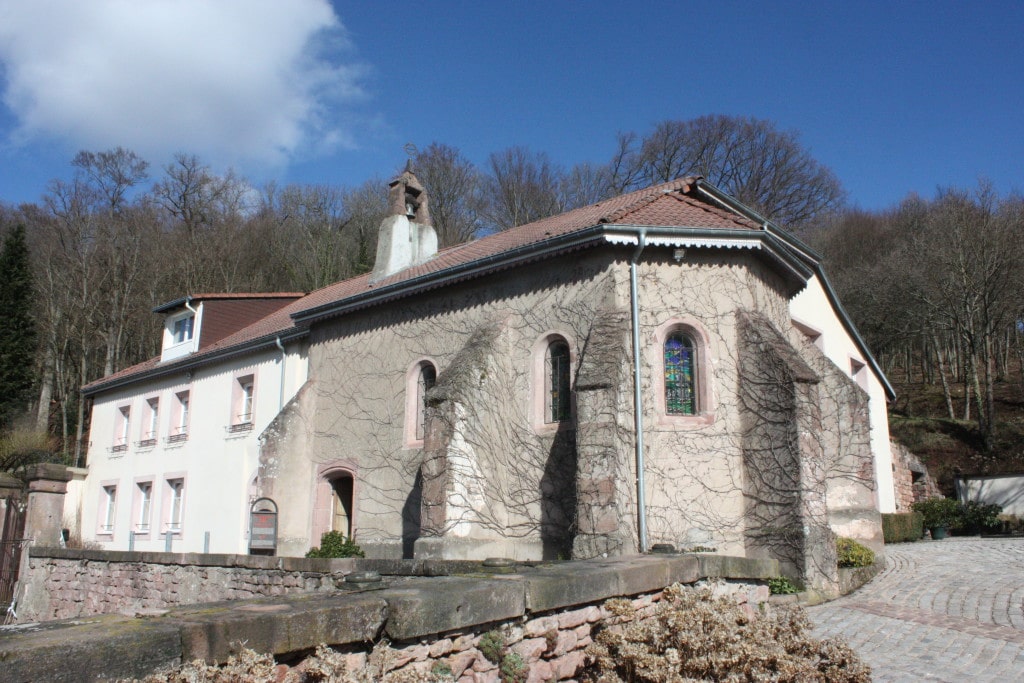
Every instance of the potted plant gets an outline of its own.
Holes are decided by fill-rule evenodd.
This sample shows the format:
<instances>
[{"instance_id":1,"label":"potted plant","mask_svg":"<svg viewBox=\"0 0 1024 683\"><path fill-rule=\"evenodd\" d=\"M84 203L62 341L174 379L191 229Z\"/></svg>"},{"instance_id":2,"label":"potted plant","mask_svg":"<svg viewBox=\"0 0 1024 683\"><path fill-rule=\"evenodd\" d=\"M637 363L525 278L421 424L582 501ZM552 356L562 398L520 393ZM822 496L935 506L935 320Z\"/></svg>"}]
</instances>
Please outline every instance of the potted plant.
<instances>
[{"instance_id":1,"label":"potted plant","mask_svg":"<svg viewBox=\"0 0 1024 683\"><path fill-rule=\"evenodd\" d=\"M960 514L960 505L957 501L952 499L935 497L914 503L911 509L922 514L924 526L929 529L933 540L940 540L945 538L947 530L955 526Z\"/></svg>"}]
</instances>

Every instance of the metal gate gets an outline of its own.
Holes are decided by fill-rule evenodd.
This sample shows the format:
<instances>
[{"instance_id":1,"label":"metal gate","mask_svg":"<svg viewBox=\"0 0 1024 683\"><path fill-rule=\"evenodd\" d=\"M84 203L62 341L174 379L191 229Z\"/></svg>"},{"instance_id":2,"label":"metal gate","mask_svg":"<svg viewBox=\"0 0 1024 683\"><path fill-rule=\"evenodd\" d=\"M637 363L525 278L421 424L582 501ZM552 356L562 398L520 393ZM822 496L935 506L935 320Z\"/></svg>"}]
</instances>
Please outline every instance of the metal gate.
<instances>
[{"instance_id":1,"label":"metal gate","mask_svg":"<svg viewBox=\"0 0 1024 683\"><path fill-rule=\"evenodd\" d=\"M3 536L0 540L0 614L7 611L15 597L15 592L24 541L23 537L25 522L25 505L22 500L13 497L7 499L3 523Z\"/></svg>"}]
</instances>

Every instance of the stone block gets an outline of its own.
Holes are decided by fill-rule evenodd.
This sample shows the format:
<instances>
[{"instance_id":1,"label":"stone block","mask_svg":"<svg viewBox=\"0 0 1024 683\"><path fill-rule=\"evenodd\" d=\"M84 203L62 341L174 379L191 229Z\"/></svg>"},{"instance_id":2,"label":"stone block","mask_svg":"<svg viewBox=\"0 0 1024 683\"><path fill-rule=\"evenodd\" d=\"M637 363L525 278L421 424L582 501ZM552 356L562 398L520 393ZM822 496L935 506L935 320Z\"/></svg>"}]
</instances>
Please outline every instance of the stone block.
<instances>
[{"instance_id":1,"label":"stone block","mask_svg":"<svg viewBox=\"0 0 1024 683\"><path fill-rule=\"evenodd\" d=\"M708 577L746 579L767 579L780 575L778 560L758 558L750 558L720 555L709 555L701 554L697 556L700 566L700 577Z\"/></svg>"},{"instance_id":2,"label":"stone block","mask_svg":"<svg viewBox=\"0 0 1024 683\"><path fill-rule=\"evenodd\" d=\"M524 661L531 664L540 658L547 651L547 642L545 638L532 638L520 641L511 647L511 651L520 655Z\"/></svg>"},{"instance_id":3,"label":"stone block","mask_svg":"<svg viewBox=\"0 0 1024 683\"><path fill-rule=\"evenodd\" d=\"M448 654L453 651L453 641L449 638L443 638L430 644L429 649L430 658L439 658Z\"/></svg>"},{"instance_id":4,"label":"stone block","mask_svg":"<svg viewBox=\"0 0 1024 683\"><path fill-rule=\"evenodd\" d=\"M590 607L560 613L557 617L557 625L560 630L574 629L579 626L588 622L591 608Z\"/></svg>"},{"instance_id":5,"label":"stone block","mask_svg":"<svg viewBox=\"0 0 1024 683\"><path fill-rule=\"evenodd\" d=\"M40 681L65 682L104 679L141 679L155 670L172 666L182 662L181 642L177 626L158 619L138 619L116 615L103 615L73 622L53 622L46 624L0 631L0 681Z\"/></svg>"},{"instance_id":6,"label":"stone block","mask_svg":"<svg viewBox=\"0 0 1024 683\"><path fill-rule=\"evenodd\" d=\"M465 671L471 667L479 655L474 651L461 652L452 656L447 659L448 664L452 670L453 677L457 678L461 676Z\"/></svg>"},{"instance_id":7,"label":"stone block","mask_svg":"<svg viewBox=\"0 0 1024 683\"><path fill-rule=\"evenodd\" d=\"M224 662L237 648L237 643L245 642L247 647L260 652L279 654L314 648L321 643L333 645L370 641L378 636L387 617L387 605L381 598L362 595L343 594L336 596L297 596L249 601L245 604L221 603L176 610L167 617L181 625L182 655L187 659L199 658L211 662Z\"/></svg>"},{"instance_id":8,"label":"stone block","mask_svg":"<svg viewBox=\"0 0 1024 683\"><path fill-rule=\"evenodd\" d=\"M584 662L584 656L583 652L577 650L566 654L559 658L550 660L554 680L561 680L575 678L578 671Z\"/></svg>"},{"instance_id":9,"label":"stone block","mask_svg":"<svg viewBox=\"0 0 1024 683\"><path fill-rule=\"evenodd\" d=\"M394 640L406 640L458 630L464 627L520 617L525 611L523 582L506 580L496 581L451 577L439 577L414 581L403 587L383 590L374 594L388 602L389 617L386 629L387 635Z\"/></svg>"},{"instance_id":10,"label":"stone block","mask_svg":"<svg viewBox=\"0 0 1024 683\"><path fill-rule=\"evenodd\" d=\"M549 654L555 657L559 657L575 649L578 643L578 639L573 631L559 631L554 647Z\"/></svg>"},{"instance_id":11,"label":"stone block","mask_svg":"<svg viewBox=\"0 0 1024 683\"><path fill-rule=\"evenodd\" d=\"M596 602L619 595L620 579L619 573L612 566L603 566L590 561L583 561L548 567L525 576L527 607L533 612L542 612L589 603Z\"/></svg>"},{"instance_id":12,"label":"stone block","mask_svg":"<svg viewBox=\"0 0 1024 683\"><path fill-rule=\"evenodd\" d=\"M528 620L524 626L524 636L528 638L544 636L548 631L557 630L559 626L558 616L545 616Z\"/></svg>"},{"instance_id":13,"label":"stone block","mask_svg":"<svg viewBox=\"0 0 1024 683\"><path fill-rule=\"evenodd\" d=\"M550 663L542 660L531 664L528 673L527 683L540 683L546 681L551 680L554 675Z\"/></svg>"},{"instance_id":14,"label":"stone block","mask_svg":"<svg viewBox=\"0 0 1024 683\"><path fill-rule=\"evenodd\" d=\"M665 585L671 585L677 583L686 584L690 584L695 582L701 578L700 555L679 555L677 556L669 555L662 558L666 564L668 573L668 583Z\"/></svg>"}]
</instances>

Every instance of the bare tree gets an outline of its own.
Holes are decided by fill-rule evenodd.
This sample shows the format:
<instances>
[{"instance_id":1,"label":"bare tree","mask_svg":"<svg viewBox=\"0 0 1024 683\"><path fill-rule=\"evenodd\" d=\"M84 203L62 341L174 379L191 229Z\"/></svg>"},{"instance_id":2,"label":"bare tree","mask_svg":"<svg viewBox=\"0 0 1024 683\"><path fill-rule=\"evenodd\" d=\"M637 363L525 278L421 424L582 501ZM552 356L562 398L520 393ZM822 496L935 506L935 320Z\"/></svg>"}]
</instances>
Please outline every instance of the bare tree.
<instances>
[{"instance_id":1,"label":"bare tree","mask_svg":"<svg viewBox=\"0 0 1024 683\"><path fill-rule=\"evenodd\" d=\"M489 174L486 181L488 203L485 212L488 221L498 230L504 230L556 214L564 208L558 190L562 173L543 153L533 153L526 148L517 146L489 155Z\"/></svg>"},{"instance_id":2,"label":"bare tree","mask_svg":"<svg viewBox=\"0 0 1024 683\"><path fill-rule=\"evenodd\" d=\"M381 222L388 212L388 195L386 182L378 178L372 178L358 187L344 190L342 196L344 209L342 227L343 233L347 235L349 272L348 277L371 271L376 255L377 235Z\"/></svg>"},{"instance_id":3,"label":"bare tree","mask_svg":"<svg viewBox=\"0 0 1024 683\"><path fill-rule=\"evenodd\" d=\"M117 146L117 149L99 152L80 151L72 161L72 165L81 170L89 179L97 191L105 200L110 211L117 212L124 206L126 194L133 188L148 179L148 163L132 151Z\"/></svg>"},{"instance_id":4,"label":"bare tree","mask_svg":"<svg viewBox=\"0 0 1024 683\"><path fill-rule=\"evenodd\" d=\"M444 247L468 241L475 237L481 226L479 214L480 202L481 175L474 165L464 157L457 148L435 142L416 154L414 161L414 171L425 187L430 199L430 211L438 237L439 246Z\"/></svg>"},{"instance_id":5,"label":"bare tree","mask_svg":"<svg viewBox=\"0 0 1024 683\"><path fill-rule=\"evenodd\" d=\"M171 221L170 231L177 234L171 245L178 253L177 287L179 291L233 291L249 288L247 275L242 270L243 259L238 244L245 242L244 217L246 198L252 188L231 171L219 176L194 155L176 154L174 162L164 167L165 177L153 186L153 197L167 213Z\"/></svg>"},{"instance_id":6,"label":"bare tree","mask_svg":"<svg viewBox=\"0 0 1024 683\"><path fill-rule=\"evenodd\" d=\"M609 165L615 189L622 191L653 183L664 182L687 175L699 175L770 218L784 225L799 225L843 205L845 194L838 179L832 171L814 159L800 143L796 132L779 131L773 122L746 117L710 115L686 121L670 120L659 123L646 137L639 139L634 134L619 134L618 150Z\"/></svg>"}]
</instances>

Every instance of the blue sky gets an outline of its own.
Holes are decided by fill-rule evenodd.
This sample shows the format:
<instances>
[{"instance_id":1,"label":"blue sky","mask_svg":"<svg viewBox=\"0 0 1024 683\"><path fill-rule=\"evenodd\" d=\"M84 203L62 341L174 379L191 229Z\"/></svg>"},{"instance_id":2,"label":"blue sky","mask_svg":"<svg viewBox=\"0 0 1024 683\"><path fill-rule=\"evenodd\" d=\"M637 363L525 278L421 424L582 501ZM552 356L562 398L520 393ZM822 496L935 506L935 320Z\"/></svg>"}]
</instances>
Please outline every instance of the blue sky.
<instances>
[{"instance_id":1,"label":"blue sky","mask_svg":"<svg viewBox=\"0 0 1024 683\"><path fill-rule=\"evenodd\" d=\"M1002 193L1024 189L1024 2L790 2L646 3L641 10L610 2L357 2L316 0L152 0L127 4L118 0L0 0L0 202L36 201L51 178L70 176L70 159L78 149L133 148L150 161L156 175L177 150L196 154L220 171L231 165L258 185L267 181L356 185L373 176L387 177L404 164L406 142L423 147L435 140L452 145L480 165L490 153L515 144L546 153L560 165L608 160L618 131L647 132L656 122L717 113L771 119L782 129L799 131L801 141L842 179L851 203L869 209L888 207L913 191L930 197L938 186L972 186L985 177Z\"/></svg>"}]
</instances>

